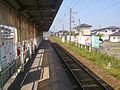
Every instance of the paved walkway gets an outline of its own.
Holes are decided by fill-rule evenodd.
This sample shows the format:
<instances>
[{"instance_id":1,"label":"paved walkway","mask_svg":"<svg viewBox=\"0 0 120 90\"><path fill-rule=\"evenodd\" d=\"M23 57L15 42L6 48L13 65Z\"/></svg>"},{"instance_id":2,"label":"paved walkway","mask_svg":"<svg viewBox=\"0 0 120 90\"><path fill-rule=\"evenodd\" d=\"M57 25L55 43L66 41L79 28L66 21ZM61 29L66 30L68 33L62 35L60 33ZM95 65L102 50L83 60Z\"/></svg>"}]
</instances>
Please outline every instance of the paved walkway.
<instances>
[{"instance_id":1,"label":"paved walkway","mask_svg":"<svg viewBox=\"0 0 120 90\"><path fill-rule=\"evenodd\" d=\"M57 55L53 49L49 41L47 40L48 41L43 41L43 42L39 48L38 53L35 55L34 55L33 59L28 62L25 67L25 71L23 74L23 72L18 75L14 81L10 86L8 89L9 90L73 90L73 88L63 68Z\"/></svg>"}]
</instances>

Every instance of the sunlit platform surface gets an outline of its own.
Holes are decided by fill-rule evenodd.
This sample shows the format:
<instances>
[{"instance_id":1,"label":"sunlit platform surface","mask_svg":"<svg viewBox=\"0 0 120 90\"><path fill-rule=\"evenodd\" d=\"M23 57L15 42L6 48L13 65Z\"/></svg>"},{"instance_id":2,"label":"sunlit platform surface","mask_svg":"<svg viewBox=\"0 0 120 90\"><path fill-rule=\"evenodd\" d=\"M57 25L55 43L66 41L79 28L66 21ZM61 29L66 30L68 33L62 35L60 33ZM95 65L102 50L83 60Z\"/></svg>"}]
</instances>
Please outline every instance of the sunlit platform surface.
<instances>
[{"instance_id":1,"label":"sunlit platform surface","mask_svg":"<svg viewBox=\"0 0 120 90\"><path fill-rule=\"evenodd\" d=\"M73 90L72 84L70 82L61 64L59 59L52 46L53 45L51 45L49 40L45 40L40 46L37 52L33 57L25 66L25 72L23 72L19 73L19 74L14 81L9 87L8 90Z\"/></svg>"}]
</instances>

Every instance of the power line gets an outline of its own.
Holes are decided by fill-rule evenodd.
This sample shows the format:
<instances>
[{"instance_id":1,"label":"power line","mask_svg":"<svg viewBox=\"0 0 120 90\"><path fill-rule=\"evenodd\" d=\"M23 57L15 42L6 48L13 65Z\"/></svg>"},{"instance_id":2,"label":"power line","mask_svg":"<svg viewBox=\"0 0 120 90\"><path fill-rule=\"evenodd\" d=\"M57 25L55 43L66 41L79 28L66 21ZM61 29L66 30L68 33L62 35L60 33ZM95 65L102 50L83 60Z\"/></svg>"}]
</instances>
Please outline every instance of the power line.
<instances>
[{"instance_id":1,"label":"power line","mask_svg":"<svg viewBox=\"0 0 120 90\"><path fill-rule=\"evenodd\" d=\"M77 7L85 1L86 0L80 0L77 2L76 3L72 8L76 8ZM78 6L78 4L79 4L79 5Z\"/></svg>"},{"instance_id":2,"label":"power line","mask_svg":"<svg viewBox=\"0 0 120 90\"><path fill-rule=\"evenodd\" d=\"M94 15L98 14L107 10L116 6L120 4L120 1L113 3L108 6L105 7L98 10L94 12ZM89 17L93 15L93 14L89 15L86 17L90 16Z\"/></svg>"},{"instance_id":3,"label":"power line","mask_svg":"<svg viewBox=\"0 0 120 90\"><path fill-rule=\"evenodd\" d=\"M59 23L63 22L64 19L68 12L69 8L70 6L71 8L71 4L72 5L72 8L77 2L78 4L78 2L82 0L77 0L75 3L75 4L73 2L74 1L76 0L73 0L72 1L64 11L65 11L65 12L61 18L57 20L59 20ZM74 4L73 6L72 4Z\"/></svg>"},{"instance_id":4,"label":"power line","mask_svg":"<svg viewBox=\"0 0 120 90\"><path fill-rule=\"evenodd\" d=\"M67 8L68 10L71 4L72 4L74 0L72 0L72 1L64 11L68 11Z\"/></svg>"},{"instance_id":5,"label":"power line","mask_svg":"<svg viewBox=\"0 0 120 90\"><path fill-rule=\"evenodd\" d=\"M79 0L71 7L73 10L73 6L74 7L78 4L80 4L78 3L82 1L80 0ZM85 0L81 0L83 1Z\"/></svg>"},{"instance_id":6,"label":"power line","mask_svg":"<svg viewBox=\"0 0 120 90\"><path fill-rule=\"evenodd\" d=\"M91 1L87 3L85 3L87 4L83 6L81 10L85 9L83 8L88 8L96 4L98 2L96 0L94 1L91 2Z\"/></svg>"}]
</instances>

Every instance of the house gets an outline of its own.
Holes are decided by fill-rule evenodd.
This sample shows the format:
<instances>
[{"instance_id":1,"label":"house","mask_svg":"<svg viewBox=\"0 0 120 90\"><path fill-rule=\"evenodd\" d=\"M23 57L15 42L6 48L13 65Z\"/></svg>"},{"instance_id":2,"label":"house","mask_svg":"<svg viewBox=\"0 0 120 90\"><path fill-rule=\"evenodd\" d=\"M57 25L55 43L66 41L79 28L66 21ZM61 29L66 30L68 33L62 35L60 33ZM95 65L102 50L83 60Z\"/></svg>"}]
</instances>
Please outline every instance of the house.
<instances>
[{"instance_id":1,"label":"house","mask_svg":"<svg viewBox=\"0 0 120 90\"><path fill-rule=\"evenodd\" d=\"M88 35L86 36L91 35L91 29L89 29L93 26L83 23L85 24L82 24L78 26L75 27L76 32L75 30L75 32L79 33L81 36L85 36Z\"/></svg>"},{"instance_id":2,"label":"house","mask_svg":"<svg viewBox=\"0 0 120 90\"><path fill-rule=\"evenodd\" d=\"M120 42L120 31L116 32L110 35L110 42Z\"/></svg>"},{"instance_id":3,"label":"house","mask_svg":"<svg viewBox=\"0 0 120 90\"><path fill-rule=\"evenodd\" d=\"M91 34L91 27L93 26L83 23L85 24L82 24L78 26L75 27L74 30L75 33L79 33L78 34L75 38L75 41L78 43L84 44L82 43L85 42L86 38L90 38Z\"/></svg>"},{"instance_id":4,"label":"house","mask_svg":"<svg viewBox=\"0 0 120 90\"><path fill-rule=\"evenodd\" d=\"M110 35L116 32L120 31L120 27L112 26L108 26L110 27L102 28L97 30L97 34L102 34L103 36L102 35L103 42L105 40L109 40L110 39Z\"/></svg>"},{"instance_id":5,"label":"house","mask_svg":"<svg viewBox=\"0 0 120 90\"><path fill-rule=\"evenodd\" d=\"M91 34L92 36L96 36L97 34L97 30L99 29L93 29L92 31L91 29Z\"/></svg>"},{"instance_id":6,"label":"house","mask_svg":"<svg viewBox=\"0 0 120 90\"><path fill-rule=\"evenodd\" d=\"M68 31L64 30L60 30L59 33L58 31L59 37L61 37L65 35L67 35Z\"/></svg>"}]
</instances>

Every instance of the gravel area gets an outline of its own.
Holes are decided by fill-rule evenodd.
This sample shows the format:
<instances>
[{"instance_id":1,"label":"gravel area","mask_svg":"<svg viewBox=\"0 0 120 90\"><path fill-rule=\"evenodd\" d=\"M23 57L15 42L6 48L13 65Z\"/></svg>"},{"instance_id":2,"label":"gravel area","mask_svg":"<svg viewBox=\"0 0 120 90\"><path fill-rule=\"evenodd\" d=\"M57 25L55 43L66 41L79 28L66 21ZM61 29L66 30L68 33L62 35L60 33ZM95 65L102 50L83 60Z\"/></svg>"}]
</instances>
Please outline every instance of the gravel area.
<instances>
[{"instance_id":1,"label":"gravel area","mask_svg":"<svg viewBox=\"0 0 120 90\"><path fill-rule=\"evenodd\" d=\"M105 53L111 56L116 56L114 57L120 58L120 51L118 50L114 50L116 49L120 49L120 43L115 43L105 42L101 44L99 50L101 53Z\"/></svg>"}]
</instances>

